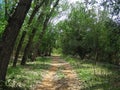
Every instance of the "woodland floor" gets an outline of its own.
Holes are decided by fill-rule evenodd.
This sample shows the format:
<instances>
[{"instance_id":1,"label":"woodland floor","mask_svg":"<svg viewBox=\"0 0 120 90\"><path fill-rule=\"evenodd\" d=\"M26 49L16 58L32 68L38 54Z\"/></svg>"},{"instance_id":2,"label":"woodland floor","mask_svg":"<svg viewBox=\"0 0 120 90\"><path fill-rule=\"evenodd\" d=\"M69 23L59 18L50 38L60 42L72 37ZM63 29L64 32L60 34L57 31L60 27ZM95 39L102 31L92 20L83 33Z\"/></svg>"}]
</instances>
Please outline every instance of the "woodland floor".
<instances>
[{"instance_id":1,"label":"woodland floor","mask_svg":"<svg viewBox=\"0 0 120 90\"><path fill-rule=\"evenodd\" d=\"M72 69L72 68L69 63L65 61L61 58L58 56L53 56L52 59L51 63L49 64L50 66L50 68L44 72L46 72L46 74L42 76L42 81L36 84L32 90L80 90L81 86L80 80L79 82L76 72Z\"/></svg>"}]
</instances>

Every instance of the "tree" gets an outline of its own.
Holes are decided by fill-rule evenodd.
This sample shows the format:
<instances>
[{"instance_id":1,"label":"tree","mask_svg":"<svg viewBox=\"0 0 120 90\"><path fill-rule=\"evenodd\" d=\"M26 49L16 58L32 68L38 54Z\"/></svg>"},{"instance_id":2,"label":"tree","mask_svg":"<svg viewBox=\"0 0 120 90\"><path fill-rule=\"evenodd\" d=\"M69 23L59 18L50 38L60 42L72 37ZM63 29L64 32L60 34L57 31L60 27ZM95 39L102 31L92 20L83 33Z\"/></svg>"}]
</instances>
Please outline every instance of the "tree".
<instances>
[{"instance_id":1,"label":"tree","mask_svg":"<svg viewBox=\"0 0 120 90\"><path fill-rule=\"evenodd\" d=\"M52 2L49 3L47 2L46 1L45 8L43 6L43 9L38 17L36 24L36 26L39 26L39 24L42 24L42 31L40 33L39 37L39 41L36 42L38 43L34 46L36 47L33 53L33 58L32 56L33 61L32 59L33 62L35 60L37 51L39 46L41 42L41 40L43 37L46 31L47 25L52 14L55 8L58 4L59 0L56 0L55 4L54 4L53 8L50 8L50 7L52 4ZM27 58L29 54L30 49L32 44L32 42L37 30L37 28L33 27L32 32L34 31L34 33L30 34L32 35L32 39L30 35L29 39L29 40L25 48L23 56L21 63L21 65L25 65L26 63ZM40 22L42 23L39 23Z\"/></svg>"},{"instance_id":2,"label":"tree","mask_svg":"<svg viewBox=\"0 0 120 90\"><path fill-rule=\"evenodd\" d=\"M72 9L68 17L68 21L67 19L60 27L61 28L63 32L62 37L62 43L63 53L68 54L77 55L77 54L83 59L86 53L89 51L90 47L86 47L87 44L85 40L86 40L86 36L88 32L89 34L89 30L92 30L94 26L94 22L95 20L94 16L95 16L93 12L87 11L86 10L83 6L82 4L79 4L75 6L72 6Z\"/></svg>"},{"instance_id":3,"label":"tree","mask_svg":"<svg viewBox=\"0 0 120 90\"><path fill-rule=\"evenodd\" d=\"M46 32L47 27L50 19L51 18L54 11L59 2L59 0L56 0L56 1L53 6L53 8L51 8L49 13L47 14L45 19L43 23L42 30L39 36L39 39L35 46L35 47L39 47L41 43L43 37ZM34 52L33 53L33 58L34 60L37 56L37 50L40 48L35 48Z\"/></svg>"},{"instance_id":4,"label":"tree","mask_svg":"<svg viewBox=\"0 0 120 90\"><path fill-rule=\"evenodd\" d=\"M56 29L52 24L51 22L48 26L48 27L45 34L42 39L41 42L41 43L38 49L38 56L51 56L51 54L54 47L55 49L55 43L57 39L58 35L58 33ZM36 48L36 47L35 46L35 48Z\"/></svg>"},{"instance_id":5,"label":"tree","mask_svg":"<svg viewBox=\"0 0 120 90\"><path fill-rule=\"evenodd\" d=\"M2 37L2 41L0 43L1 47L0 45L0 81L5 81L5 80L7 69L9 63L10 57L12 53L16 38L17 37L21 27L24 21L26 15L31 5L32 0L20 0L17 7L16 7L15 11L11 17L9 18L8 23L5 29Z\"/></svg>"},{"instance_id":6,"label":"tree","mask_svg":"<svg viewBox=\"0 0 120 90\"><path fill-rule=\"evenodd\" d=\"M22 45L26 35L27 35L27 31L23 31L21 38L17 47L17 50L16 51L14 60L13 65L15 67L17 62L20 51L22 47ZM27 24L27 27L30 27L30 25L32 22L33 18L34 18L36 13L38 12L40 8L44 3L46 1L42 0L44 1L39 2L34 8L31 14ZM29 42L32 42L30 40L32 39L29 39ZM30 38L32 37L34 36L30 36ZM27 51L26 48L25 51Z\"/></svg>"},{"instance_id":7,"label":"tree","mask_svg":"<svg viewBox=\"0 0 120 90\"><path fill-rule=\"evenodd\" d=\"M97 13L96 10L93 5L89 8L86 9L86 5L77 3L76 6L72 6L71 8L71 12L70 13L67 20L64 21L59 23L59 28L62 29L61 36L61 44L63 53L69 55L74 55L78 56L78 54L81 58L82 59L88 57L95 61L101 61L108 62L114 64L118 64L119 66L119 49L120 45L119 43L120 39L119 34L120 30L119 29L120 24L111 18L109 16L108 10L107 12L106 9L100 10L99 8Z\"/></svg>"},{"instance_id":8,"label":"tree","mask_svg":"<svg viewBox=\"0 0 120 90\"><path fill-rule=\"evenodd\" d=\"M15 57L13 63L13 67L17 67L16 66L18 59L19 54L22 47L23 42L26 35L26 31L24 31L23 30L22 35L21 37L18 45L17 48L15 55Z\"/></svg>"}]
</instances>

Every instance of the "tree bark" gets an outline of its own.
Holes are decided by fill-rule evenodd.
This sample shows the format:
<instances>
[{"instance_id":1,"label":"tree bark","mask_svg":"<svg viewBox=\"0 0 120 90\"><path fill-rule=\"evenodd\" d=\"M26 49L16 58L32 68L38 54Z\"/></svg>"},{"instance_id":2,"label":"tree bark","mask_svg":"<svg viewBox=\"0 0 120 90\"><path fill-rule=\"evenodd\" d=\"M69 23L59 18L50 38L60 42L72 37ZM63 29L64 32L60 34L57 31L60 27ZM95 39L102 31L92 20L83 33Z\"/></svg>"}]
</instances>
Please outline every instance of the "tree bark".
<instances>
[{"instance_id":1,"label":"tree bark","mask_svg":"<svg viewBox=\"0 0 120 90\"><path fill-rule=\"evenodd\" d=\"M41 6L42 6L45 1L45 0L41 1L40 4L37 4L34 9L32 13L28 22L28 24L32 24L31 23L33 19L33 18L38 11Z\"/></svg>"},{"instance_id":2,"label":"tree bark","mask_svg":"<svg viewBox=\"0 0 120 90\"><path fill-rule=\"evenodd\" d=\"M23 23L27 13L31 5L31 1L33 0L19 0L18 6L16 7L15 11L11 17L10 17L8 21L8 25L6 27L2 37L2 41L0 43L0 51L1 49L0 54L0 81L5 81L6 74L8 65L9 63L10 57L12 53L14 46L15 42L21 27Z\"/></svg>"},{"instance_id":3,"label":"tree bark","mask_svg":"<svg viewBox=\"0 0 120 90\"><path fill-rule=\"evenodd\" d=\"M29 28L29 26L32 22L33 19L35 15L38 11L41 6L42 6L45 1L44 0L42 1L38 4L37 4L32 12L32 14L31 14L27 24L28 26ZM22 44L27 34L23 34L25 35L21 37L19 44L17 48L16 55L15 53L15 58L13 64L14 68L16 65L19 54L21 47L22 49ZM23 55L25 59L25 57L27 55ZM28 43L31 42L30 39ZM27 47L26 48L29 46L27 45L26 44ZM31 37L31 36L30 35L30 37ZM31 38L31 40L32 40L32 39Z\"/></svg>"},{"instance_id":4,"label":"tree bark","mask_svg":"<svg viewBox=\"0 0 120 90\"><path fill-rule=\"evenodd\" d=\"M49 14L46 15L46 18L44 22L42 31L40 35L41 38L40 37L39 43L35 45L37 46L35 50L35 52L33 52L32 60L33 62L35 58L36 58L39 45L40 42L41 44L41 39L43 36L45 32L48 22L55 8L58 4L59 0L57 0ZM27 46L26 44L25 50L22 61L21 60L21 65L25 65L27 60L28 55L30 50L31 44L33 40L34 36L30 39L29 37L30 40L29 39ZM37 22L40 22L41 20L42 17L43 19L44 13L41 13L39 17L38 18ZM39 24L38 23L38 25L39 25ZM34 29L33 28L33 30L34 30ZM31 36L30 35L30 37L31 37ZM29 43L30 42L30 45Z\"/></svg>"},{"instance_id":5,"label":"tree bark","mask_svg":"<svg viewBox=\"0 0 120 90\"><path fill-rule=\"evenodd\" d=\"M59 0L56 0L55 4L54 5L49 14L46 15L46 18L43 24L43 26L41 34L40 34L38 43L36 43L35 47L36 47L33 52L33 57L32 58L33 60L32 61L36 59L34 58L36 58L38 54L37 53L39 47L41 43L41 41L46 31L47 26L50 18L52 15L54 11L54 10L58 4L59 2Z\"/></svg>"},{"instance_id":6,"label":"tree bark","mask_svg":"<svg viewBox=\"0 0 120 90\"><path fill-rule=\"evenodd\" d=\"M26 61L28 57L30 48L34 37L36 32L36 28L33 28L33 30L30 36L29 35L29 40L25 48L23 56L21 63L21 65L25 65L26 63Z\"/></svg>"},{"instance_id":7,"label":"tree bark","mask_svg":"<svg viewBox=\"0 0 120 90\"><path fill-rule=\"evenodd\" d=\"M9 18L8 17L8 9L7 4L8 4L7 0L4 0L5 4L5 19Z\"/></svg>"},{"instance_id":8,"label":"tree bark","mask_svg":"<svg viewBox=\"0 0 120 90\"><path fill-rule=\"evenodd\" d=\"M27 60L27 57L28 57L31 48L30 48L32 44L33 39L35 35L36 34L37 28L33 27L33 29L32 29L32 34L29 37L27 45L25 46L25 50L24 51L23 57L21 62L21 65L25 65ZM39 16L38 18L40 18L37 20L38 25L37 26L40 24L38 22L40 22L41 21L41 19L43 17L44 14L42 13ZM41 17L41 18L40 17Z\"/></svg>"},{"instance_id":9,"label":"tree bark","mask_svg":"<svg viewBox=\"0 0 120 90\"><path fill-rule=\"evenodd\" d=\"M13 63L13 67L17 67L16 66L18 59L19 54L22 47L22 45L26 35L26 31L23 31L22 34L20 41L17 47L17 49L15 55L14 62Z\"/></svg>"}]
</instances>

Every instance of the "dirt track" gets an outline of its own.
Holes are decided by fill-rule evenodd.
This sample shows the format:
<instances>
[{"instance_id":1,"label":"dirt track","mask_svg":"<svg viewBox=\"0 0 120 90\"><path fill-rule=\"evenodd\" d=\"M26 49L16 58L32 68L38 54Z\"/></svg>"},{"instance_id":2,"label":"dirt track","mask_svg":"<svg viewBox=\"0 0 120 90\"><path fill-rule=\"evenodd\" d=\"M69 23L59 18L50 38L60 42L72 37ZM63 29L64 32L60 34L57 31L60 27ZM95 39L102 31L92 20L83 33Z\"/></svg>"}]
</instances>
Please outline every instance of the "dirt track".
<instances>
[{"instance_id":1,"label":"dirt track","mask_svg":"<svg viewBox=\"0 0 120 90\"><path fill-rule=\"evenodd\" d=\"M47 74L43 76L43 79L41 83L37 84L33 90L80 90L80 83L78 79L77 80L77 75L70 65L70 64L66 62L58 56L54 56L53 58L52 56L52 62L50 64L51 68L45 72L47 72Z\"/></svg>"}]
</instances>

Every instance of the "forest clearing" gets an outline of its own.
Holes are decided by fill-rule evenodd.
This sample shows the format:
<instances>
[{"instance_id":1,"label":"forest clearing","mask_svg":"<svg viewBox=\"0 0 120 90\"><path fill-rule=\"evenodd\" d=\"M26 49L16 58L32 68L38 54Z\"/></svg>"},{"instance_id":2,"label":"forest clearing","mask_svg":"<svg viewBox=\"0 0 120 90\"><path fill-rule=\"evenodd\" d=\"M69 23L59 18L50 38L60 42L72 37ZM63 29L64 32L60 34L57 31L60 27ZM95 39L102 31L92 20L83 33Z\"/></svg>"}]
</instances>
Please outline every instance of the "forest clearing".
<instances>
[{"instance_id":1,"label":"forest clearing","mask_svg":"<svg viewBox=\"0 0 120 90\"><path fill-rule=\"evenodd\" d=\"M120 0L0 0L0 90L120 90Z\"/></svg>"}]
</instances>

